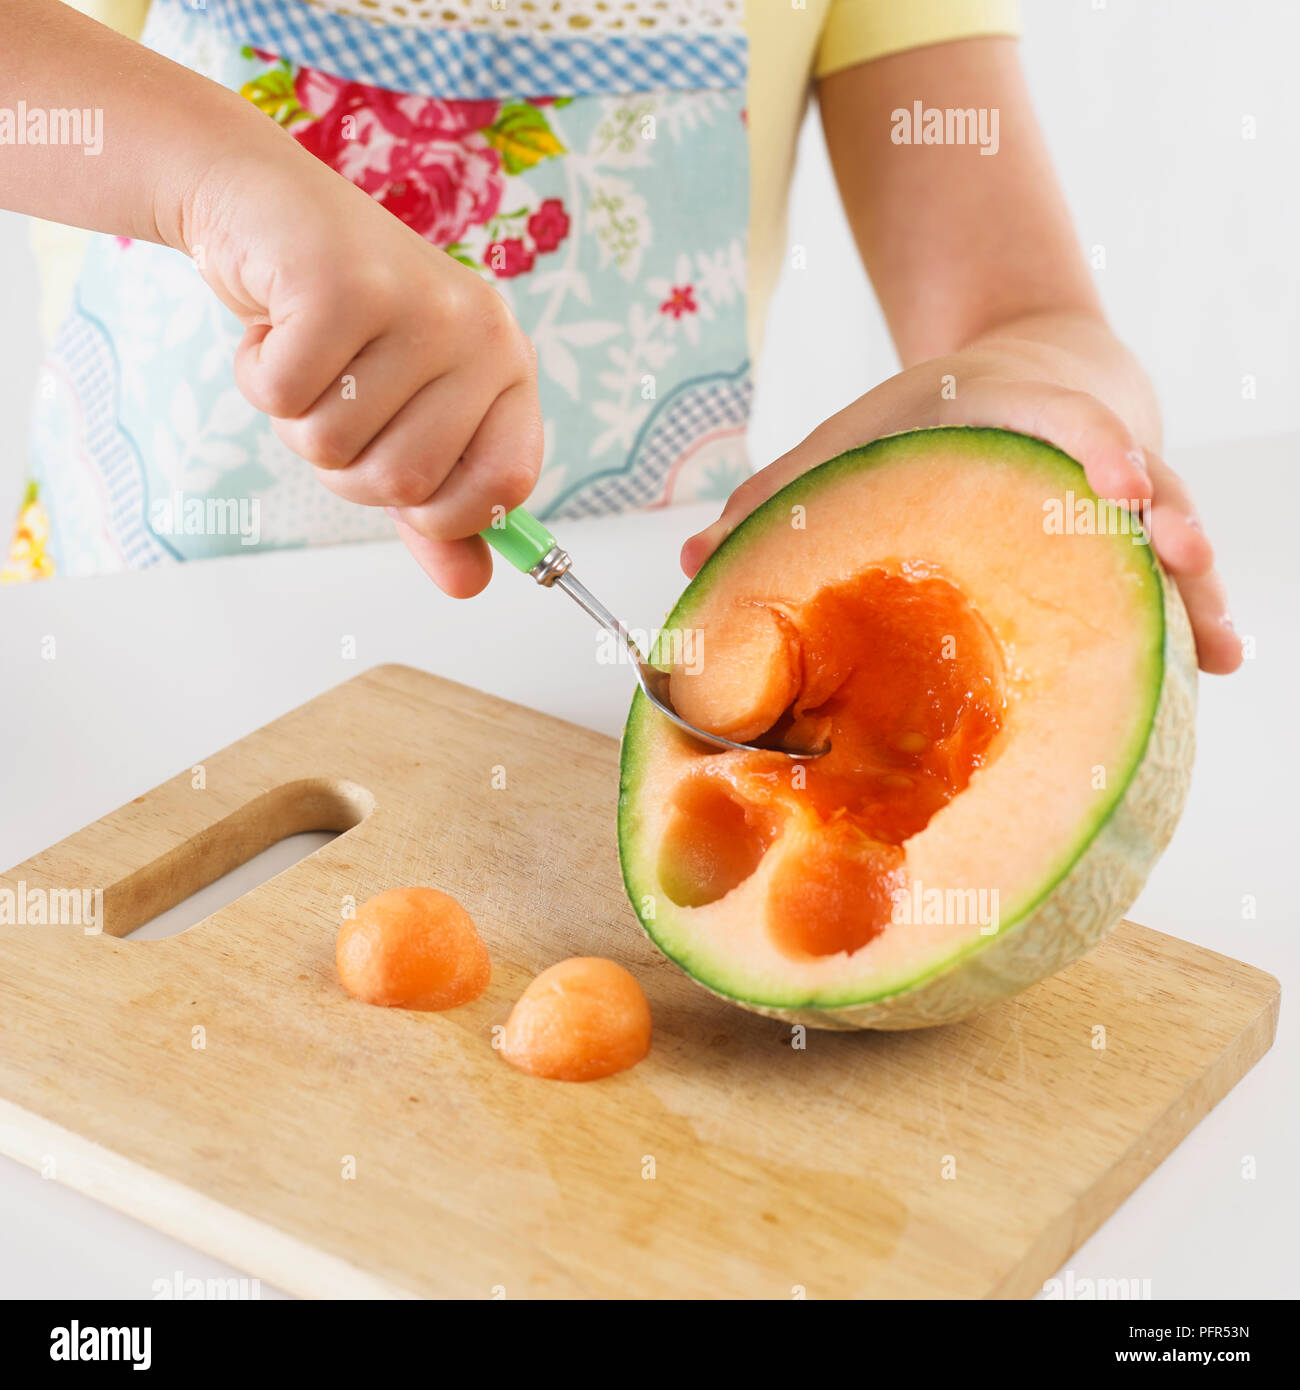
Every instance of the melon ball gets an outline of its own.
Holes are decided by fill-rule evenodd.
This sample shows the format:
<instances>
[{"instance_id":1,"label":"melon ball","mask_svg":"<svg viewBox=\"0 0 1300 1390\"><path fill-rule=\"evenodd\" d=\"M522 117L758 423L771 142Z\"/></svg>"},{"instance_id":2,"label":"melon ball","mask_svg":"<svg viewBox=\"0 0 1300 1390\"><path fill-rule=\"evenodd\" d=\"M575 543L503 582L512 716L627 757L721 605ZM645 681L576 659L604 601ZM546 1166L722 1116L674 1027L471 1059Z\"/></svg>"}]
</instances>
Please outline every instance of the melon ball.
<instances>
[{"instance_id":1,"label":"melon ball","mask_svg":"<svg viewBox=\"0 0 1300 1390\"><path fill-rule=\"evenodd\" d=\"M505 1028L502 1051L508 1061L535 1076L567 1081L587 1081L609 1076L633 1066L648 1054L651 1040L651 1013L640 984L626 969L610 960L597 957L574 957L547 968L531 982L512 1010Z\"/></svg>"},{"instance_id":2,"label":"melon ball","mask_svg":"<svg viewBox=\"0 0 1300 1390\"><path fill-rule=\"evenodd\" d=\"M491 971L489 955L468 912L453 897L427 886L390 889L367 900L341 929L336 942L336 964L340 981L348 992L366 1003L431 1011L448 1009L477 998L487 986Z\"/></svg>"},{"instance_id":3,"label":"melon ball","mask_svg":"<svg viewBox=\"0 0 1300 1390\"><path fill-rule=\"evenodd\" d=\"M697 638L697 666L679 666L670 677L669 689L674 708L688 722L711 733L741 742L753 740L770 729L799 694L800 664L797 640L788 621L773 608L745 603L729 610Z\"/></svg>"}]
</instances>

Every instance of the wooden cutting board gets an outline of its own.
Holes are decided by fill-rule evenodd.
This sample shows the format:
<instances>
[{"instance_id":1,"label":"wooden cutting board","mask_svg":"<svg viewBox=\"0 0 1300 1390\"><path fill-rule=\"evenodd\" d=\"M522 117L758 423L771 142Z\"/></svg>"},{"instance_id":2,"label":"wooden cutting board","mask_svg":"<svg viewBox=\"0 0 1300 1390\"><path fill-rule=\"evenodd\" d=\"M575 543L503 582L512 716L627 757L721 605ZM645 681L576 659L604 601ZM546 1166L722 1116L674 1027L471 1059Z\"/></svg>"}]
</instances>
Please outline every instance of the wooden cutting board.
<instances>
[{"instance_id":1,"label":"wooden cutting board","mask_svg":"<svg viewBox=\"0 0 1300 1390\"><path fill-rule=\"evenodd\" d=\"M401 666L381 666L323 695L32 859L1 882L31 890L103 887L104 934L73 926L0 926L0 1150L273 1284L306 1295L834 1297L1033 1294L1271 1045L1280 986L1260 970L1129 923L1067 972L963 1025L911 1034L808 1034L801 1048L787 1026L740 1011L699 990L646 942L622 893L615 847L615 741ZM347 903L412 882L449 890L471 910L493 955L493 982L479 1001L442 1015L366 1007L345 995L334 976L334 940ZM641 979L655 1015L652 1056L629 1073L587 1086L540 1081L513 1070L492 1049L492 1033L534 972L576 953L612 955ZM182 935L149 942L117 939L288 833L327 827L347 832Z\"/></svg>"}]
</instances>

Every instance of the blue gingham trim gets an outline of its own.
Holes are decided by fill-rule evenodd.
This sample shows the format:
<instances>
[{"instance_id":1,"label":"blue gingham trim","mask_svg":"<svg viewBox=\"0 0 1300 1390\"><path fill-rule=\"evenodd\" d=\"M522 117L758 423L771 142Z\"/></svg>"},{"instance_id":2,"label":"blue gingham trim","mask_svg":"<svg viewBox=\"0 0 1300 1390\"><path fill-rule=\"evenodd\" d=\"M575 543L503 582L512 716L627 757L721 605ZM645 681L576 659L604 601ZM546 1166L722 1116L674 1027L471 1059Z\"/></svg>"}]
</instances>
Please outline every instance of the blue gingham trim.
<instances>
[{"instance_id":1,"label":"blue gingham trim","mask_svg":"<svg viewBox=\"0 0 1300 1390\"><path fill-rule=\"evenodd\" d=\"M201 6L189 0L169 0L194 11L232 39L343 78L409 94L456 99L477 99L516 95L599 95L651 90L739 89L745 85L748 43L742 33L672 33L645 37L570 38L382 24L288 0L208 0Z\"/></svg>"},{"instance_id":2,"label":"blue gingham trim","mask_svg":"<svg viewBox=\"0 0 1300 1390\"><path fill-rule=\"evenodd\" d=\"M117 419L118 385L117 360L106 330L77 304L66 317L54 345L53 354L70 378L82 414L81 433L86 456L93 461L103 493L105 523L128 569L149 568L176 554L155 535L146 523L146 501L143 464L133 443L121 429Z\"/></svg>"},{"instance_id":3,"label":"blue gingham trim","mask_svg":"<svg viewBox=\"0 0 1300 1390\"><path fill-rule=\"evenodd\" d=\"M745 363L736 373L712 376L686 383L664 402L663 408L647 422L631 454L627 468L585 480L553 502L542 514L546 520L602 516L663 503L668 477L683 455L706 436L718 431L741 430L747 425L752 392L749 364Z\"/></svg>"}]
</instances>

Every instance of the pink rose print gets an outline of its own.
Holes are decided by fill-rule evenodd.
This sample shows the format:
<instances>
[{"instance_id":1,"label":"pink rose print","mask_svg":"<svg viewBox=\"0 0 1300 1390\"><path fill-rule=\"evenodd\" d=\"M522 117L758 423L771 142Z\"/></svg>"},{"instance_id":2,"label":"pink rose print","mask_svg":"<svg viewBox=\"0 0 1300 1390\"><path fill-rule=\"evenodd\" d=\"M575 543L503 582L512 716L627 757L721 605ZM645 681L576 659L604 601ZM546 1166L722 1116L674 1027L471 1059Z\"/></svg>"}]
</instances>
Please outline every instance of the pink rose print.
<instances>
[{"instance_id":1,"label":"pink rose print","mask_svg":"<svg viewBox=\"0 0 1300 1390\"><path fill-rule=\"evenodd\" d=\"M485 262L499 278L511 278L529 271L533 268L534 254L520 238L510 238L506 240L490 243L485 252Z\"/></svg>"},{"instance_id":2,"label":"pink rose print","mask_svg":"<svg viewBox=\"0 0 1300 1390\"><path fill-rule=\"evenodd\" d=\"M698 313L698 305L695 299L693 285L671 287L669 298L660 305L660 312L669 315L676 320L680 320L685 313Z\"/></svg>"},{"instance_id":3,"label":"pink rose print","mask_svg":"<svg viewBox=\"0 0 1300 1390\"><path fill-rule=\"evenodd\" d=\"M568 234L570 227L570 220L561 200L557 198L548 198L543 201L538 208L528 219L527 228L538 252L550 252L556 250Z\"/></svg>"},{"instance_id":4,"label":"pink rose print","mask_svg":"<svg viewBox=\"0 0 1300 1390\"><path fill-rule=\"evenodd\" d=\"M318 118L297 123L292 134L312 153L363 189L428 240L443 247L459 242L470 228L488 222L499 210L504 183L499 156L480 132L494 121L499 105L494 101L448 101L407 95L340 79L303 67L295 77L295 92L304 109Z\"/></svg>"}]
</instances>

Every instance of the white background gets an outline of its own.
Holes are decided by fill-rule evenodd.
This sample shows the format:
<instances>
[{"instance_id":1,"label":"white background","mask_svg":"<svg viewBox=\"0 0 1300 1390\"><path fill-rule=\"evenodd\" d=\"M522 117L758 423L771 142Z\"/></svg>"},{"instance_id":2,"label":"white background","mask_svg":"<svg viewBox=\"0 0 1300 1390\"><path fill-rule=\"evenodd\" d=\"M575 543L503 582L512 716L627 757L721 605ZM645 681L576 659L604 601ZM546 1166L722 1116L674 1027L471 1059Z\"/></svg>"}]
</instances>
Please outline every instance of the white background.
<instances>
[{"instance_id":1,"label":"white background","mask_svg":"<svg viewBox=\"0 0 1300 1390\"><path fill-rule=\"evenodd\" d=\"M1273 971L1289 989L1300 979L1295 878L1296 696L1297 512L1300 508L1300 259L1297 255L1300 125L1293 90L1300 7L1277 1L1026 0L1026 65L1085 245L1107 252L1098 281L1115 324L1156 377L1165 411L1171 460L1193 482L1255 656L1238 677L1203 681L1198 770L1184 823L1132 916ZM474 605L454 606L434 593L395 546L370 546L0 591L0 862L13 864L304 699L378 661L400 659L616 734L626 702L626 672L593 666L591 635L560 597L523 589L508 576ZM1076 1276L1152 1278L1155 1296L1297 1296L1300 1279L1288 1257L1299 1235L1296 1042L1285 1001L1278 1046L1069 1264ZM771 458L893 368L892 352L853 252L814 125L804 134L789 239L808 247L807 269L787 274L774 304L752 436L756 460ZM215 1263L9 1163L0 1163L0 1294L148 1294L154 1278L217 1272ZM675 546L707 517L698 509L565 528L585 581L631 620L652 625L680 585ZM25 417L37 365L34 276L20 219L1 216L0 233L0 515L21 486ZM57 632L60 660L40 662L39 638ZM341 634L358 635L358 660L340 660ZM1240 1176L1248 1155L1259 1167L1253 1182ZM1242 139L1244 118L1255 119L1256 139Z\"/></svg>"}]
</instances>

